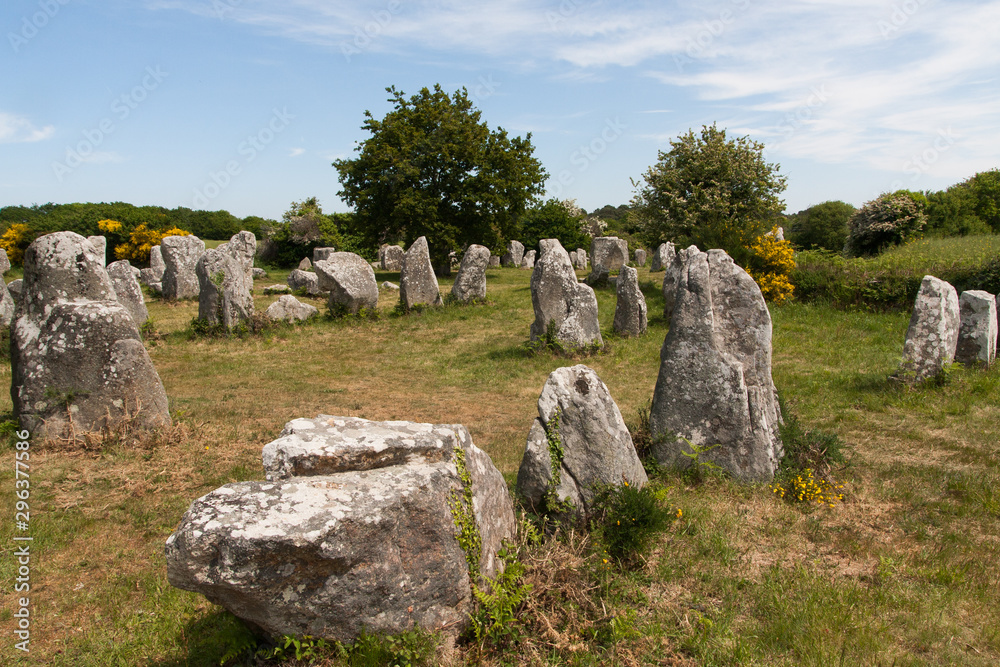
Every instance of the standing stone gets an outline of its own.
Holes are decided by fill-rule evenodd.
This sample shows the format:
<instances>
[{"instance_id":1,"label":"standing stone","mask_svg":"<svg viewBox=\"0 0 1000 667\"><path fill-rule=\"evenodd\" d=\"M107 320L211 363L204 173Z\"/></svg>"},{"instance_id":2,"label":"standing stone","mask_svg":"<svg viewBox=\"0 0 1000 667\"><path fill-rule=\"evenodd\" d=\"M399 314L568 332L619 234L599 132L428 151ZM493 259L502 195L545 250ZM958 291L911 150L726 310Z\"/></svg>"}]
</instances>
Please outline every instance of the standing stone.
<instances>
[{"instance_id":1,"label":"standing stone","mask_svg":"<svg viewBox=\"0 0 1000 667\"><path fill-rule=\"evenodd\" d=\"M671 264L676 253L675 248L673 243L668 242L662 244L653 252L652 256L650 272L658 272L667 269Z\"/></svg>"},{"instance_id":2,"label":"standing stone","mask_svg":"<svg viewBox=\"0 0 1000 667\"><path fill-rule=\"evenodd\" d=\"M386 271L400 271L402 267L402 263L404 252L403 248L397 245L387 245L380 248L380 260L381 270Z\"/></svg>"},{"instance_id":3,"label":"standing stone","mask_svg":"<svg viewBox=\"0 0 1000 667\"><path fill-rule=\"evenodd\" d=\"M592 254L592 267L604 267L610 273L615 272L628 263L628 250L626 241L617 237L598 237L593 239L591 248Z\"/></svg>"},{"instance_id":4,"label":"standing stone","mask_svg":"<svg viewBox=\"0 0 1000 667\"><path fill-rule=\"evenodd\" d=\"M346 252L335 252L326 255L326 259L316 260L313 265L318 279L318 286L321 291L329 291L328 305L333 313L342 310L355 315L365 309L374 312L377 308L379 290L374 271L368 262L357 254Z\"/></svg>"},{"instance_id":5,"label":"standing stone","mask_svg":"<svg viewBox=\"0 0 1000 667\"><path fill-rule=\"evenodd\" d=\"M647 254L644 249L636 249L634 252L634 262L636 266L641 267L645 265Z\"/></svg>"},{"instance_id":6,"label":"standing stone","mask_svg":"<svg viewBox=\"0 0 1000 667\"><path fill-rule=\"evenodd\" d=\"M147 321L149 316L139 281L135 276L134 269L128 260L119 260L108 265L106 269L118 301L126 310L132 318L137 327L141 328L143 324Z\"/></svg>"},{"instance_id":7,"label":"standing stone","mask_svg":"<svg viewBox=\"0 0 1000 667\"><path fill-rule=\"evenodd\" d=\"M298 270L303 271L308 271L312 269L312 263L308 257L301 260L297 267Z\"/></svg>"},{"instance_id":8,"label":"standing stone","mask_svg":"<svg viewBox=\"0 0 1000 667\"><path fill-rule=\"evenodd\" d=\"M96 236L90 236L86 238L94 247L104 266L107 264L107 239L102 235L98 235Z\"/></svg>"},{"instance_id":9,"label":"standing stone","mask_svg":"<svg viewBox=\"0 0 1000 667\"><path fill-rule=\"evenodd\" d=\"M473 244L468 247L463 256L451 293L457 301L465 303L486 299L486 276L485 272L492 256L489 249L483 246Z\"/></svg>"},{"instance_id":10,"label":"standing stone","mask_svg":"<svg viewBox=\"0 0 1000 667\"><path fill-rule=\"evenodd\" d=\"M0 248L0 275L6 274L10 270L11 266L8 256L5 249Z\"/></svg>"},{"instance_id":11,"label":"standing stone","mask_svg":"<svg viewBox=\"0 0 1000 667\"><path fill-rule=\"evenodd\" d=\"M521 260L520 268L525 269L533 269L535 264L536 254L535 250L526 251Z\"/></svg>"},{"instance_id":12,"label":"standing stone","mask_svg":"<svg viewBox=\"0 0 1000 667\"><path fill-rule=\"evenodd\" d=\"M186 236L170 236L161 240L161 250L164 263L164 272L162 282L162 289L163 297L170 300L196 298L199 293L199 283L195 268L201 256L205 251L205 243L196 236Z\"/></svg>"},{"instance_id":13,"label":"standing stone","mask_svg":"<svg viewBox=\"0 0 1000 667\"><path fill-rule=\"evenodd\" d=\"M319 288L318 278L315 273L299 269L291 271L286 280L290 289L294 291L302 291L311 296L317 296L322 292Z\"/></svg>"},{"instance_id":14,"label":"standing stone","mask_svg":"<svg viewBox=\"0 0 1000 667\"><path fill-rule=\"evenodd\" d=\"M332 247L318 247L313 249L313 254L312 261L315 266L315 262L327 260L337 251Z\"/></svg>"},{"instance_id":15,"label":"standing stone","mask_svg":"<svg viewBox=\"0 0 1000 667\"><path fill-rule=\"evenodd\" d=\"M607 387L592 369L584 365L556 369L550 374L538 400L538 415L530 429L516 484L517 492L537 511L545 512L553 509L546 501L570 502L569 514L582 520L591 512L596 490L600 486L620 486L623 481L640 489L648 480L622 416ZM553 460L559 454L549 446L550 439L561 444L562 460Z\"/></svg>"},{"instance_id":16,"label":"standing stone","mask_svg":"<svg viewBox=\"0 0 1000 667\"><path fill-rule=\"evenodd\" d=\"M400 302L407 312L419 304L438 306L443 303L440 293L438 283L430 260L428 246L425 236L420 236L403 255L400 280Z\"/></svg>"},{"instance_id":17,"label":"standing stone","mask_svg":"<svg viewBox=\"0 0 1000 667\"><path fill-rule=\"evenodd\" d=\"M247 283L252 286L254 278L254 269L253 264L257 249L257 244L255 235L251 232L244 230L231 237L230 241L224 244L228 249L229 253L236 258L243 268L246 275Z\"/></svg>"},{"instance_id":18,"label":"standing stone","mask_svg":"<svg viewBox=\"0 0 1000 667\"><path fill-rule=\"evenodd\" d=\"M614 332L628 336L635 336L642 335L647 330L647 307L644 296L639 288L638 277L638 271L634 268L625 266L621 269L617 280L616 289L617 303L613 323Z\"/></svg>"},{"instance_id":19,"label":"standing stone","mask_svg":"<svg viewBox=\"0 0 1000 667\"><path fill-rule=\"evenodd\" d=\"M595 344L599 346L603 345L598 318L598 309L596 297L592 288L578 282L568 254L557 239L546 239L539 242L542 253L534 268L530 283L535 319L530 328L531 342L547 340L551 336L553 341L570 348L583 348Z\"/></svg>"},{"instance_id":20,"label":"standing stone","mask_svg":"<svg viewBox=\"0 0 1000 667\"><path fill-rule=\"evenodd\" d=\"M500 257L496 255L491 254L488 263L488 268L496 268L500 267Z\"/></svg>"},{"instance_id":21,"label":"standing stone","mask_svg":"<svg viewBox=\"0 0 1000 667\"><path fill-rule=\"evenodd\" d=\"M306 320L313 316L318 314L318 309L312 305L300 303L294 296L288 294L284 294L268 307L265 312L265 316L272 320L292 322ZM288 289L284 284L280 286Z\"/></svg>"},{"instance_id":22,"label":"standing stone","mask_svg":"<svg viewBox=\"0 0 1000 667\"><path fill-rule=\"evenodd\" d=\"M20 302L23 284L23 279L15 279L6 285L7 288L13 299L15 304Z\"/></svg>"},{"instance_id":23,"label":"standing stone","mask_svg":"<svg viewBox=\"0 0 1000 667\"><path fill-rule=\"evenodd\" d=\"M929 275L924 277L917 296L906 336L903 353L903 362L897 375L908 380L921 381L939 374L947 364L954 360L960 328L960 311L957 292L951 284Z\"/></svg>"},{"instance_id":24,"label":"standing stone","mask_svg":"<svg viewBox=\"0 0 1000 667\"><path fill-rule=\"evenodd\" d=\"M243 265L233 255L227 243L216 248L207 250L198 261L196 271L200 284L199 309L199 318L213 325L221 325L228 330L254 316L254 302L251 294L252 280L248 279Z\"/></svg>"},{"instance_id":25,"label":"standing stone","mask_svg":"<svg viewBox=\"0 0 1000 667\"><path fill-rule=\"evenodd\" d=\"M588 254L586 250L582 248L577 248L577 261L575 264L576 268L583 270L587 269L589 265L589 259Z\"/></svg>"},{"instance_id":26,"label":"standing stone","mask_svg":"<svg viewBox=\"0 0 1000 667\"><path fill-rule=\"evenodd\" d=\"M989 367L996 357L998 327L996 298L987 292L979 290L963 291L960 297L960 327L955 356L955 361L968 366L975 365Z\"/></svg>"},{"instance_id":27,"label":"standing stone","mask_svg":"<svg viewBox=\"0 0 1000 667\"><path fill-rule=\"evenodd\" d=\"M523 258L524 252L524 248L523 244L515 240L510 240L507 245L507 252L502 256L501 261L502 266L520 268Z\"/></svg>"},{"instance_id":28,"label":"standing stone","mask_svg":"<svg viewBox=\"0 0 1000 667\"><path fill-rule=\"evenodd\" d=\"M170 426L166 394L142 342L136 324L117 298L99 254L87 239L72 232L58 232L39 237L25 251L22 302L11 330L12 400L16 416L33 437L51 439L116 428L126 421L130 429Z\"/></svg>"},{"instance_id":29,"label":"standing stone","mask_svg":"<svg viewBox=\"0 0 1000 667\"><path fill-rule=\"evenodd\" d=\"M674 309L677 289L685 262L690 255L700 252L695 244L676 252L671 244L670 249L671 254L669 264L665 264L665 274L662 286L662 292L664 299L664 317L669 323Z\"/></svg>"},{"instance_id":30,"label":"standing stone","mask_svg":"<svg viewBox=\"0 0 1000 667\"><path fill-rule=\"evenodd\" d=\"M362 633L396 634L415 627L454 636L466 629L474 603L472 578L493 579L500 573L499 549L514 536L516 521L506 482L487 454L474 445L467 429L461 424L422 424L400 421L376 422L355 418L323 416L289 421L279 438L264 447L263 458L268 481L230 483L194 501L165 545L168 582L179 588L199 592L272 637L296 634L350 643Z\"/></svg>"},{"instance_id":31,"label":"standing stone","mask_svg":"<svg viewBox=\"0 0 1000 667\"><path fill-rule=\"evenodd\" d=\"M716 464L742 481L770 481L783 454L778 428L780 413L771 374L771 319L760 290L752 278L721 249L703 253L693 248L681 270L673 318L661 351L661 363L650 412L650 429L654 440L653 453L662 465L685 467L692 463L682 452L692 453L685 438L694 445L708 449L699 458Z\"/></svg>"},{"instance_id":32,"label":"standing stone","mask_svg":"<svg viewBox=\"0 0 1000 667\"><path fill-rule=\"evenodd\" d=\"M11 325L16 308L15 298L9 290L7 284L0 278L0 325L7 327Z\"/></svg>"}]
</instances>

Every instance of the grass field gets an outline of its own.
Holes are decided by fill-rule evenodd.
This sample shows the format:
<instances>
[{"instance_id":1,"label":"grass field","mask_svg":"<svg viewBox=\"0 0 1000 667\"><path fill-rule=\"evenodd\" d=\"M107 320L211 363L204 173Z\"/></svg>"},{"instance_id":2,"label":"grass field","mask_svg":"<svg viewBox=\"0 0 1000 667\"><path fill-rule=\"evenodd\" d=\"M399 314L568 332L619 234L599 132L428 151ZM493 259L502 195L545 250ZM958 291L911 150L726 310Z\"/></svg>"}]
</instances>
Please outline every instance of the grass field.
<instances>
[{"instance_id":1,"label":"grass field","mask_svg":"<svg viewBox=\"0 0 1000 667\"><path fill-rule=\"evenodd\" d=\"M1000 371L954 371L942 384L907 390L887 380L900 359L909 313L844 312L823 306L794 303L771 309L774 320L774 380L788 407L808 427L834 431L846 444L847 461L832 472L845 486L845 501L833 508L805 508L778 500L767 485L742 485L715 476L697 484L670 471L659 477L681 514L637 571L604 564L596 538L577 532L522 550L533 592L518 616L523 623L520 641L490 652L463 645L434 659L459 664L639 665L997 665L1000 653ZM166 582L163 543L193 499L227 482L264 478L259 453L289 419L326 414L464 424L512 484L545 377L558 366L586 363L604 380L631 426L651 397L665 333L658 275L639 271L651 314L649 334L634 340L610 336L615 294L597 292L607 352L578 360L531 353L524 346L532 318L528 271L498 268L487 272L489 305L435 309L408 316L392 315L398 293L382 290L378 320L317 321L246 339L192 339L187 330L198 304L148 304L160 336L148 348L170 398L174 430L140 442L107 443L82 452L37 444L31 449L32 602L31 653L13 650L13 560L0 560L5 605L0 615L0 663L35 665L217 665L240 628L233 618L198 595L176 590ZM11 552L14 508L13 448L2 453L0 542ZM273 273L256 287L283 281L286 273ZM1 362L0 379L10 382L10 362ZM377 274L379 282L398 279L398 274ZM256 296L262 310L275 297ZM2 397L0 411L10 411L9 397Z\"/></svg>"}]
</instances>

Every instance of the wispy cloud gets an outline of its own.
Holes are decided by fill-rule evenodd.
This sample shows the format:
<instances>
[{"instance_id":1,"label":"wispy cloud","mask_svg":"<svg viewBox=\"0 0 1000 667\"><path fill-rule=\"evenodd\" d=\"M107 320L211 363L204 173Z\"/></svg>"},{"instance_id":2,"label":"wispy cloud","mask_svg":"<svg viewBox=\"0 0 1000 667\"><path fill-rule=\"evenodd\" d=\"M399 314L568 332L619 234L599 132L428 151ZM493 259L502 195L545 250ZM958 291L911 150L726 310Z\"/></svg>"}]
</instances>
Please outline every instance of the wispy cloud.
<instances>
[{"instance_id":1,"label":"wispy cloud","mask_svg":"<svg viewBox=\"0 0 1000 667\"><path fill-rule=\"evenodd\" d=\"M289 156L293 158L298 157L302 155L306 152L305 148L296 147L290 149Z\"/></svg>"},{"instance_id":2,"label":"wispy cloud","mask_svg":"<svg viewBox=\"0 0 1000 667\"><path fill-rule=\"evenodd\" d=\"M38 127L28 118L9 113L0 112L0 143L24 143L41 141L49 138L55 134L55 127L51 125Z\"/></svg>"}]
</instances>

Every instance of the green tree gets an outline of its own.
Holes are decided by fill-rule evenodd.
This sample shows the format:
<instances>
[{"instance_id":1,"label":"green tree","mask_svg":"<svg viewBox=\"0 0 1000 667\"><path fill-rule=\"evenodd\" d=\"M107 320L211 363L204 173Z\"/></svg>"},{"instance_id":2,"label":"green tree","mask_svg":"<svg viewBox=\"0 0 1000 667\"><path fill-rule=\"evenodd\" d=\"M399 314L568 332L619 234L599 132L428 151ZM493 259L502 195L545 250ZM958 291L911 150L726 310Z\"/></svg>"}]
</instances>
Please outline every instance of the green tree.
<instances>
[{"instance_id":1,"label":"green tree","mask_svg":"<svg viewBox=\"0 0 1000 667\"><path fill-rule=\"evenodd\" d=\"M1000 169L993 170L977 173L966 182L972 191L974 202L974 211L977 217L996 233L1000 233Z\"/></svg>"},{"instance_id":2,"label":"green tree","mask_svg":"<svg viewBox=\"0 0 1000 667\"><path fill-rule=\"evenodd\" d=\"M840 201L828 201L810 207L789 217L786 229L786 238L798 246L807 249L819 248L841 253L846 241L849 220L856 210L853 205Z\"/></svg>"},{"instance_id":3,"label":"green tree","mask_svg":"<svg viewBox=\"0 0 1000 667\"><path fill-rule=\"evenodd\" d=\"M510 138L503 128L491 131L462 88L449 97L438 84L432 91L426 88L408 99L393 87L387 88L393 108L381 121L366 110L363 128L372 135L357 145L357 157L334 161L343 188L337 193L356 210L354 230L368 246L378 247L383 242L404 241L406 245L425 235L436 267L447 271L449 252L476 242L498 252L512 236L529 203L540 193L547 174L533 154L531 136Z\"/></svg>"},{"instance_id":4,"label":"green tree","mask_svg":"<svg viewBox=\"0 0 1000 667\"><path fill-rule=\"evenodd\" d=\"M694 243L703 249L721 248L727 251L737 263L746 266L752 254L749 247L778 223L785 204L780 197L786 186L786 178L778 174L779 166L764 160L764 145L745 137L727 139L726 132L713 125L702 128L699 135L692 130L672 141L670 152L659 152L659 161L644 174L645 184L635 183L637 190L633 203L634 213L642 230L642 239L651 249L668 240L683 245Z\"/></svg>"},{"instance_id":5,"label":"green tree","mask_svg":"<svg viewBox=\"0 0 1000 667\"><path fill-rule=\"evenodd\" d=\"M525 212L520 228L519 239L528 249L537 248L540 239L557 238L566 250L574 250L579 247L588 247L590 241L581 230L582 215L576 215L563 202L553 198L541 203L534 205Z\"/></svg>"},{"instance_id":6,"label":"green tree","mask_svg":"<svg viewBox=\"0 0 1000 667\"><path fill-rule=\"evenodd\" d=\"M849 256L875 255L892 246L901 244L917 236L924 229L927 219L922 202L927 202L923 195L904 190L886 193L867 203L853 214L848 223L848 235L843 252Z\"/></svg>"},{"instance_id":7,"label":"green tree","mask_svg":"<svg viewBox=\"0 0 1000 667\"><path fill-rule=\"evenodd\" d=\"M299 202L293 202L288 210L283 213L281 222L263 227L263 241L259 254L261 261L284 267L294 266L305 257L311 257L313 249L317 247L328 247L343 248L343 241L334 217L324 214L316 196Z\"/></svg>"}]
</instances>

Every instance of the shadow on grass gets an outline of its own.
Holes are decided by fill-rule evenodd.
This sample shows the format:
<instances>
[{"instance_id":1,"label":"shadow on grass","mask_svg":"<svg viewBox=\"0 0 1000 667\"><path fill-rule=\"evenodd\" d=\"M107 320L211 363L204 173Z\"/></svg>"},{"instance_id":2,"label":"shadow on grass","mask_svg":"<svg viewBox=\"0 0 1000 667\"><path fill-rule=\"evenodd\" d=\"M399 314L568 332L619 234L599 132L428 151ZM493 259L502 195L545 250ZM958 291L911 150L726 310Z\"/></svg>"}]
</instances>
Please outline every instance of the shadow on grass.
<instances>
[{"instance_id":1,"label":"shadow on grass","mask_svg":"<svg viewBox=\"0 0 1000 667\"><path fill-rule=\"evenodd\" d=\"M191 621L181 627L177 639L178 644L187 655L148 664L154 667L218 667L229 650L235 650L240 646L250 646L256 643L252 633L241 621L228 611L220 608L206 615ZM234 664L232 660L226 664Z\"/></svg>"}]
</instances>

